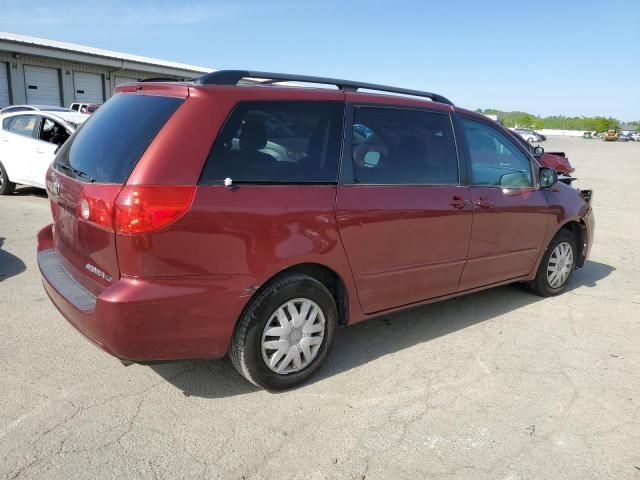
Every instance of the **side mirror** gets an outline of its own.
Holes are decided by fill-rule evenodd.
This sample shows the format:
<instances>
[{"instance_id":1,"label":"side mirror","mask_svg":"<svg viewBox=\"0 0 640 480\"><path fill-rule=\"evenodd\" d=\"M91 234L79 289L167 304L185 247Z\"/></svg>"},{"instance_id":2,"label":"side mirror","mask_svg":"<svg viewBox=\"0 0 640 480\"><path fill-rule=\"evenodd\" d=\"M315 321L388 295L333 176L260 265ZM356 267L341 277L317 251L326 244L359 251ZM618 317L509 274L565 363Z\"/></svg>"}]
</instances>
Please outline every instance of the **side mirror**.
<instances>
[{"instance_id":1,"label":"side mirror","mask_svg":"<svg viewBox=\"0 0 640 480\"><path fill-rule=\"evenodd\" d=\"M555 185L558 181L558 176L556 171L550 168L542 167L539 172L539 179L541 188L550 188Z\"/></svg>"},{"instance_id":2,"label":"side mirror","mask_svg":"<svg viewBox=\"0 0 640 480\"><path fill-rule=\"evenodd\" d=\"M533 150L533 155L537 158L541 157L542 156L544 152L544 148L540 146L536 146Z\"/></svg>"}]
</instances>

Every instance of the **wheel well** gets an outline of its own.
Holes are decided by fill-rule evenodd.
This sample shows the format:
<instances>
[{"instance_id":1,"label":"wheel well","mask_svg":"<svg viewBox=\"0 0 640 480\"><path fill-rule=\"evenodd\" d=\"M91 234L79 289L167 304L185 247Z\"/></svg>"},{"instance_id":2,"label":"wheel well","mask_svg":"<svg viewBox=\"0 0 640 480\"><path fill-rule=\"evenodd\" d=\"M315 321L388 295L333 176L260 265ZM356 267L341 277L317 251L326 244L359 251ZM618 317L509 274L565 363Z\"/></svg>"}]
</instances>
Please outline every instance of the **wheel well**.
<instances>
[{"instance_id":1,"label":"wheel well","mask_svg":"<svg viewBox=\"0 0 640 480\"><path fill-rule=\"evenodd\" d=\"M323 265L314 263L305 263L289 267L270 278L264 285L281 276L290 273L298 273L307 275L321 282L331 293L337 305L339 321L339 325L344 325L348 324L349 315L348 300L348 296L345 284L338 274L331 269Z\"/></svg>"},{"instance_id":2,"label":"wheel well","mask_svg":"<svg viewBox=\"0 0 640 480\"><path fill-rule=\"evenodd\" d=\"M562 226L561 230L567 230L573 235L576 240L577 252L577 262L578 266L582 266L582 261L585 244L585 225L581 222L575 221L571 221Z\"/></svg>"}]
</instances>

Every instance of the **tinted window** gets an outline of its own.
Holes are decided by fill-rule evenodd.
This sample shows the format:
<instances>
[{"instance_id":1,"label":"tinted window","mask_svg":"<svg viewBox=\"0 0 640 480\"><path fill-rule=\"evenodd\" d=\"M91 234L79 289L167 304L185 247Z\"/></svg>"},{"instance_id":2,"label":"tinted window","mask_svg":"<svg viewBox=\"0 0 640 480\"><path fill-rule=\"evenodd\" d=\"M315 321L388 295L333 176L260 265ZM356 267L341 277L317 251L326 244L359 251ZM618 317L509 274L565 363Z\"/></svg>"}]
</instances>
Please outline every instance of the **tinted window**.
<instances>
[{"instance_id":1,"label":"tinted window","mask_svg":"<svg viewBox=\"0 0 640 480\"><path fill-rule=\"evenodd\" d=\"M19 115L9 119L8 126L5 126L6 129L12 133L27 137L33 137L33 133L37 123L38 119L37 115Z\"/></svg>"},{"instance_id":2,"label":"tinted window","mask_svg":"<svg viewBox=\"0 0 640 480\"><path fill-rule=\"evenodd\" d=\"M352 156L354 167L354 179L357 183L380 184L458 184L457 156L451 123L448 114L391 108L360 107L355 110L352 140Z\"/></svg>"},{"instance_id":3,"label":"tinted window","mask_svg":"<svg viewBox=\"0 0 640 480\"><path fill-rule=\"evenodd\" d=\"M162 127L183 101L182 99L154 96L124 94L114 96L88 120L64 146L57 157L56 162L70 165L101 183L124 183L150 143Z\"/></svg>"},{"instance_id":4,"label":"tinted window","mask_svg":"<svg viewBox=\"0 0 640 480\"><path fill-rule=\"evenodd\" d=\"M235 182L268 183L321 183L336 182L342 129L343 102L272 101L268 102L241 102L233 111L215 142L201 177L201 183L208 184L220 183L226 178L230 178ZM93 115L99 115L103 107Z\"/></svg>"},{"instance_id":5,"label":"tinted window","mask_svg":"<svg viewBox=\"0 0 640 480\"><path fill-rule=\"evenodd\" d=\"M471 165L471 185L481 185L515 187L527 187L533 184L529 159L504 135L492 127L466 118L463 123L469 149Z\"/></svg>"},{"instance_id":6,"label":"tinted window","mask_svg":"<svg viewBox=\"0 0 640 480\"><path fill-rule=\"evenodd\" d=\"M70 108L74 111L78 111L79 105L77 104L72 104Z\"/></svg>"}]
</instances>

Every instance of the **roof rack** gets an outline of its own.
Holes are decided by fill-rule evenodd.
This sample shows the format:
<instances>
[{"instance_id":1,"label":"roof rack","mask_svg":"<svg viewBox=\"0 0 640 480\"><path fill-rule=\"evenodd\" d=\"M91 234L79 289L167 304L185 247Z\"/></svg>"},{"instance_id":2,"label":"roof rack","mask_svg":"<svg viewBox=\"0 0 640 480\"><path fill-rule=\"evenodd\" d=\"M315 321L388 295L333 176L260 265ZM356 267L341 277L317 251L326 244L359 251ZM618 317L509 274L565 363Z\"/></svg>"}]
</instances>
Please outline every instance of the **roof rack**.
<instances>
[{"instance_id":1,"label":"roof rack","mask_svg":"<svg viewBox=\"0 0 640 480\"><path fill-rule=\"evenodd\" d=\"M453 105L451 101L444 97L438 94L422 91L375 84L330 78L301 75L295 75L267 72L240 70L219 70L199 77L194 80L195 84L208 85L236 85L243 79L249 78L258 79L264 79L258 84L269 84L283 81L335 85L341 90L346 91L355 91L363 89L429 98L433 101L444 104Z\"/></svg>"},{"instance_id":2,"label":"roof rack","mask_svg":"<svg viewBox=\"0 0 640 480\"><path fill-rule=\"evenodd\" d=\"M162 77L150 77L152 78L139 79L136 81L142 83L149 82L153 83L154 82L170 82L185 81L189 81L193 79L180 78Z\"/></svg>"}]
</instances>

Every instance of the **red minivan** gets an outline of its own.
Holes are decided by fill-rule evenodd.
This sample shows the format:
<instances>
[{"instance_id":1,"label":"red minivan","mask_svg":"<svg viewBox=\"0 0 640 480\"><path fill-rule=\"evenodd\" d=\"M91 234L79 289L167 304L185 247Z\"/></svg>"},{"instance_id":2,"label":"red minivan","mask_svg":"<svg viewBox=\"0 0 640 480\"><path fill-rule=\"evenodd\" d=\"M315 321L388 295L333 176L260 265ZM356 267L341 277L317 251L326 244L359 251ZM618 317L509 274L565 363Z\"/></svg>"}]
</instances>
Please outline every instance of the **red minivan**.
<instances>
[{"instance_id":1,"label":"red minivan","mask_svg":"<svg viewBox=\"0 0 640 480\"><path fill-rule=\"evenodd\" d=\"M589 191L579 191L557 181L556 171L540 167L531 153L498 124L478 114L457 107L438 94L333 79L243 71L219 71L188 82L125 84L63 145L46 177L54 222L38 233L38 261L46 291L63 316L97 346L126 362L140 362L229 356L241 374L255 384L272 390L294 386L312 376L326 358L338 326L356 323L385 313L513 282L523 282L541 296L562 293L574 268L583 266L592 244L594 225ZM283 81L333 84L337 89L277 85Z\"/></svg>"}]
</instances>

